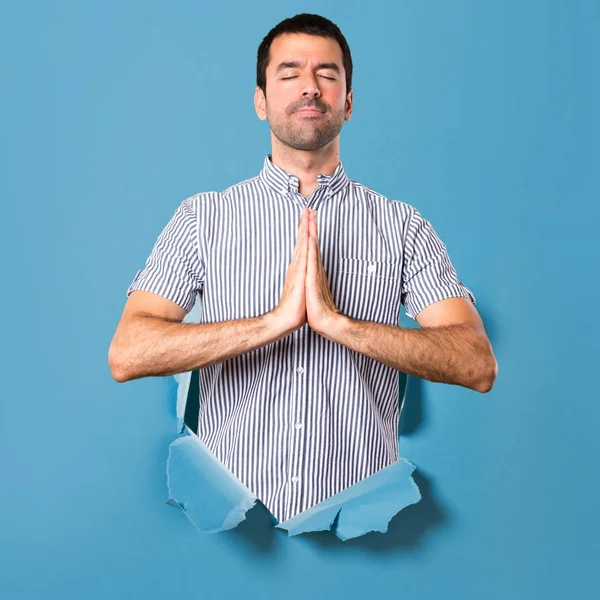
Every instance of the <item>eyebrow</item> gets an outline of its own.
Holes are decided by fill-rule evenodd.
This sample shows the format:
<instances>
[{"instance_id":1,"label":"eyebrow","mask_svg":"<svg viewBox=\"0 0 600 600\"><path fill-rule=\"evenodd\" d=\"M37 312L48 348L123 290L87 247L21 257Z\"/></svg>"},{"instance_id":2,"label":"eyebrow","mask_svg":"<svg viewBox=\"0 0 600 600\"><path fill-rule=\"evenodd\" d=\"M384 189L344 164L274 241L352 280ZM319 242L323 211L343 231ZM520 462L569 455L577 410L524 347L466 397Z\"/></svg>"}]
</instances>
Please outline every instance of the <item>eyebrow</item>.
<instances>
[{"instance_id":1,"label":"eyebrow","mask_svg":"<svg viewBox=\"0 0 600 600\"><path fill-rule=\"evenodd\" d=\"M282 70L289 68L302 68L302 63L298 61L286 61L279 64L276 69L275 74L279 73ZM317 65L317 70L324 69L331 69L340 75L340 68L336 63L330 62L328 63L321 63Z\"/></svg>"}]
</instances>

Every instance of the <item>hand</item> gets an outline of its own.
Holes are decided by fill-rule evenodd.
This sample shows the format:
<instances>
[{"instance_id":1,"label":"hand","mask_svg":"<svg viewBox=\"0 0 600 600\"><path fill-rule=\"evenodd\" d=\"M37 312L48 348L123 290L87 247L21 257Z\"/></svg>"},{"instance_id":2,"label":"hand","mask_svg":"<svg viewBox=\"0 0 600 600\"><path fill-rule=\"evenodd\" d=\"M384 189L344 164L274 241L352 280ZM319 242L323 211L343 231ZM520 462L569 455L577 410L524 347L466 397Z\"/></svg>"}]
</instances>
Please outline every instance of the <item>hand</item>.
<instances>
[{"instance_id":1,"label":"hand","mask_svg":"<svg viewBox=\"0 0 600 600\"><path fill-rule=\"evenodd\" d=\"M296 242L291 261L288 267L280 301L273 311L278 323L286 333L290 333L304 325L307 321L306 305L305 284L308 254L308 224L309 210L304 206L302 213Z\"/></svg>"},{"instance_id":2,"label":"hand","mask_svg":"<svg viewBox=\"0 0 600 600\"><path fill-rule=\"evenodd\" d=\"M330 291L325 271L322 263L318 241L317 215L315 211L309 211L308 236L308 251L306 277L306 310L308 323L312 329L321 334L327 332L335 316L340 313L333 301Z\"/></svg>"}]
</instances>

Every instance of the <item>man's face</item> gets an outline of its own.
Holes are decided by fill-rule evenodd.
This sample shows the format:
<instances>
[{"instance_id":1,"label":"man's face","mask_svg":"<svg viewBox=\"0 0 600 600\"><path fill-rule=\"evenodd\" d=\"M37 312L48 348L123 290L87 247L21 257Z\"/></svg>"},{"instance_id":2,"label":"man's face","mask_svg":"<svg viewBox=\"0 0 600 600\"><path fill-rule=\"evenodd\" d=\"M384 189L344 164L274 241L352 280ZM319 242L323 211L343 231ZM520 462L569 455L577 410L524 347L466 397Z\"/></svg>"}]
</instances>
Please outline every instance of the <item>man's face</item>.
<instances>
[{"instance_id":1,"label":"man's face","mask_svg":"<svg viewBox=\"0 0 600 600\"><path fill-rule=\"evenodd\" d=\"M317 150L334 140L340 133L344 120L350 120L352 108L352 90L347 95L341 46L334 39L306 34L282 34L273 40L270 50L270 58L266 73L266 98L258 86L255 95L255 107L259 118L268 120L273 135L284 145L299 150Z\"/></svg>"}]
</instances>

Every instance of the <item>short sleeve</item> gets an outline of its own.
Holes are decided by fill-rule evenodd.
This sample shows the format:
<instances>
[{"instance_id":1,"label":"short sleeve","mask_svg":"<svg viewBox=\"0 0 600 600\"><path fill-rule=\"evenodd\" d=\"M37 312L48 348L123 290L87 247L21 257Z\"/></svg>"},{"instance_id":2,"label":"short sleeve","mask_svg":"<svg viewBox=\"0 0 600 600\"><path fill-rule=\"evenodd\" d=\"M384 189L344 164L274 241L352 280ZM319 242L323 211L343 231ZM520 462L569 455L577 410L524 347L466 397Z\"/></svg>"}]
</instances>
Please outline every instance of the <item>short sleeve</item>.
<instances>
[{"instance_id":1,"label":"short sleeve","mask_svg":"<svg viewBox=\"0 0 600 600\"><path fill-rule=\"evenodd\" d=\"M201 292L204 281L204 268L199 251L198 223L196 205L193 197L183 201L176 210L173 216L159 235L142 271L138 270L126 293L127 297L135 290L148 291L164 297L184 308L187 314L193 308L197 294Z\"/></svg>"},{"instance_id":2,"label":"short sleeve","mask_svg":"<svg viewBox=\"0 0 600 600\"><path fill-rule=\"evenodd\" d=\"M412 207L407 219L408 225L406 232L402 273L402 303L406 308L406 315L415 321L417 314L430 304L440 300L452 297L464 297L468 299L475 305L476 299L472 291L459 281L444 244L438 236L430 222L422 217L418 211Z\"/></svg>"}]
</instances>

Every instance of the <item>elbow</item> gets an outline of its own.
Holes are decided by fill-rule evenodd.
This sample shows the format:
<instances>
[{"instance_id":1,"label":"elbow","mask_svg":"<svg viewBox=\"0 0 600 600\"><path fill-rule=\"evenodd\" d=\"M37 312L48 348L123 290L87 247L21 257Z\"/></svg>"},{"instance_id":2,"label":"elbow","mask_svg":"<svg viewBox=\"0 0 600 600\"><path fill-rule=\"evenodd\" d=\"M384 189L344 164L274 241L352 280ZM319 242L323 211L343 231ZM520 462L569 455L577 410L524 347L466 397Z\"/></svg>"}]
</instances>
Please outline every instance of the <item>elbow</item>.
<instances>
[{"instance_id":1,"label":"elbow","mask_svg":"<svg viewBox=\"0 0 600 600\"><path fill-rule=\"evenodd\" d=\"M108 362L109 368L111 375L116 382L121 383L127 382L131 379L128 375L123 367L123 362L120 358L113 345L109 348L108 357Z\"/></svg>"},{"instance_id":2,"label":"elbow","mask_svg":"<svg viewBox=\"0 0 600 600\"><path fill-rule=\"evenodd\" d=\"M481 393L489 393L492 389L498 374L498 364L493 354L490 354L486 362L486 366L481 370L479 379L473 387L474 390Z\"/></svg>"}]
</instances>

